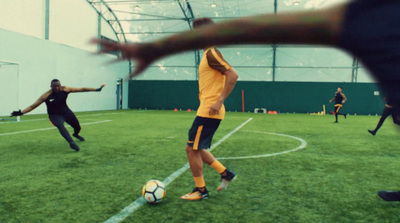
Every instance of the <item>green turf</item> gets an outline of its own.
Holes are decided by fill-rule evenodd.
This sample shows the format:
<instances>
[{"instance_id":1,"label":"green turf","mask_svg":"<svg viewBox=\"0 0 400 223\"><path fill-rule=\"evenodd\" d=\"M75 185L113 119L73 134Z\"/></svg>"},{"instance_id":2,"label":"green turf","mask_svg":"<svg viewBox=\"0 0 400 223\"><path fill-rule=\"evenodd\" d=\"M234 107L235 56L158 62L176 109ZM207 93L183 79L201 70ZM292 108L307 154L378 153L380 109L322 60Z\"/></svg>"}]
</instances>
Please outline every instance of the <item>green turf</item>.
<instances>
[{"instance_id":1,"label":"green turf","mask_svg":"<svg viewBox=\"0 0 400 223\"><path fill-rule=\"evenodd\" d=\"M145 204L126 218L123 222L399 222L400 203L383 202L377 195L378 190L400 190L399 180L400 152L397 146L400 133L388 118L376 136L372 136L366 131L375 127L380 117L374 116L350 116L345 120L341 116L337 125L333 123L335 117L300 114L288 114L272 115L245 113L227 113L226 118L222 123L214 138L215 143L251 117L251 121L211 151L217 157L251 156L283 152L297 148L301 144L297 139L265 133L281 133L301 138L307 142L307 148L295 152L264 158L221 160L223 164L238 174L237 180L229 185L226 191L216 192L220 177L212 168L205 166L204 173L210 196L208 200L190 202L181 200L180 196L191 191L195 187L190 171L186 171L167 186L167 197L158 205ZM0 123L0 218L0 222L102 222L117 214L125 207L140 197L141 188L147 180L156 179L163 180L187 163L185 149L188 131L195 116L195 112L150 111L129 110L76 113L82 124L110 120L102 124L82 125L81 135L87 138L85 142L76 142L81 148L81 152L74 152L55 129L11 135L1 135L6 133L48 128L52 127L45 115L23 116L20 123Z\"/></svg>"}]
</instances>

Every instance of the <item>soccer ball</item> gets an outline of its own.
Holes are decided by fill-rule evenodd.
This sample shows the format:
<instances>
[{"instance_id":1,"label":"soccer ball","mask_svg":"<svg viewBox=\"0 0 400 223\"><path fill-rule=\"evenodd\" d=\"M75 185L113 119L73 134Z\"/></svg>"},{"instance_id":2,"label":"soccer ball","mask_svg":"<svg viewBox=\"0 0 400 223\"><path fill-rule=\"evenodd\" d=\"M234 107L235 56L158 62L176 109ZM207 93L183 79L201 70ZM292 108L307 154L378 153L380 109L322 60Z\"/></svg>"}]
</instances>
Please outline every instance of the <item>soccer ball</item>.
<instances>
[{"instance_id":1,"label":"soccer ball","mask_svg":"<svg viewBox=\"0 0 400 223\"><path fill-rule=\"evenodd\" d=\"M151 180L147 182L146 183L142 189L142 195L145 199L146 201L154 204L157 203L161 202L162 200L166 195L166 190L164 184L158 180Z\"/></svg>"}]
</instances>

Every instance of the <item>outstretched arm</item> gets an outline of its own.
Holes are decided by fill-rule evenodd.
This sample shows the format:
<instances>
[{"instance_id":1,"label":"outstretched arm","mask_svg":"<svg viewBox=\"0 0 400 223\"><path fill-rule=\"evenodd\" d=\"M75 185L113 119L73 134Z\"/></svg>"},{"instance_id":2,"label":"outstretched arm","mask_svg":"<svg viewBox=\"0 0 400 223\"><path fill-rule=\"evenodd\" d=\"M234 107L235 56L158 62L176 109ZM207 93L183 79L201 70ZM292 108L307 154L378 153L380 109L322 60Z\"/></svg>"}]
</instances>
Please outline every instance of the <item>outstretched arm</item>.
<instances>
[{"instance_id":1,"label":"outstretched arm","mask_svg":"<svg viewBox=\"0 0 400 223\"><path fill-rule=\"evenodd\" d=\"M103 87L107 86L104 84L103 84L98 88L92 88L84 87L80 88L70 87L66 87L66 85L63 89L64 91L69 92L82 92L97 91L101 91Z\"/></svg>"},{"instance_id":2,"label":"outstretched arm","mask_svg":"<svg viewBox=\"0 0 400 223\"><path fill-rule=\"evenodd\" d=\"M202 48L217 45L246 44L267 44L280 43L303 44L336 45L341 31L341 26L348 3L322 10L310 11L282 14L270 14L238 19L206 26L174 35L155 42L135 44L125 44L115 43L104 40L94 40L94 42L100 43L103 47L102 52L106 52L121 51L121 59L131 59L136 61L136 69L129 77L133 77L141 73L154 61L168 55L179 53L184 51Z\"/></svg>"},{"instance_id":3,"label":"outstretched arm","mask_svg":"<svg viewBox=\"0 0 400 223\"><path fill-rule=\"evenodd\" d=\"M37 100L31 105L26 108L20 113L14 113L14 111L11 115L15 116L20 115L22 115L30 112L42 104L51 93L51 90L50 90L45 93Z\"/></svg>"}]
</instances>

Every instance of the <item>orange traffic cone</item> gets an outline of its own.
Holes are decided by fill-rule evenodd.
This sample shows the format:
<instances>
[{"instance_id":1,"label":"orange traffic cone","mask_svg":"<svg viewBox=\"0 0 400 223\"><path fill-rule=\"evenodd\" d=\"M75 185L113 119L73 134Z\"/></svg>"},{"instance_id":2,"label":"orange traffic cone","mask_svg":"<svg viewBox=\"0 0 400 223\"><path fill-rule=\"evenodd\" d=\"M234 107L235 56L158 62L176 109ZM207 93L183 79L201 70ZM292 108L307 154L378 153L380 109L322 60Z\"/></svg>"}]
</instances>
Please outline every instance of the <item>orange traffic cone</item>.
<instances>
[{"instance_id":1,"label":"orange traffic cone","mask_svg":"<svg viewBox=\"0 0 400 223\"><path fill-rule=\"evenodd\" d=\"M192 111L189 107L189 109L187 109L187 112L191 112Z\"/></svg>"},{"instance_id":2,"label":"orange traffic cone","mask_svg":"<svg viewBox=\"0 0 400 223\"><path fill-rule=\"evenodd\" d=\"M172 111L177 112L179 110L176 108Z\"/></svg>"}]
</instances>

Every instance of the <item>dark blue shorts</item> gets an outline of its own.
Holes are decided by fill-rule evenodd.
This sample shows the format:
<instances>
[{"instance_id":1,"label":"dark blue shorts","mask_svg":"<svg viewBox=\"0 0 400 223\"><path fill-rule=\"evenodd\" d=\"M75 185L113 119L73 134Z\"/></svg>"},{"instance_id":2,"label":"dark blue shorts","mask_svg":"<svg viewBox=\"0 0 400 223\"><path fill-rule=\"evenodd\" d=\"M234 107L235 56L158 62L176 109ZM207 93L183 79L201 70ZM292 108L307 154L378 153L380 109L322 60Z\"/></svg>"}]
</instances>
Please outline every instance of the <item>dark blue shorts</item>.
<instances>
[{"instance_id":1,"label":"dark blue shorts","mask_svg":"<svg viewBox=\"0 0 400 223\"><path fill-rule=\"evenodd\" d=\"M335 112L335 113L339 113L339 110L344 106L341 104L335 104L334 108Z\"/></svg>"},{"instance_id":2,"label":"dark blue shorts","mask_svg":"<svg viewBox=\"0 0 400 223\"><path fill-rule=\"evenodd\" d=\"M214 134L218 128L220 124L221 120L219 119L206 118L197 116L194 121L191 128L190 129L188 135L188 140L187 145L192 146L194 151L195 150L202 149L207 149L211 147L212 137L213 139Z\"/></svg>"}]
</instances>

